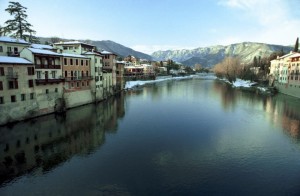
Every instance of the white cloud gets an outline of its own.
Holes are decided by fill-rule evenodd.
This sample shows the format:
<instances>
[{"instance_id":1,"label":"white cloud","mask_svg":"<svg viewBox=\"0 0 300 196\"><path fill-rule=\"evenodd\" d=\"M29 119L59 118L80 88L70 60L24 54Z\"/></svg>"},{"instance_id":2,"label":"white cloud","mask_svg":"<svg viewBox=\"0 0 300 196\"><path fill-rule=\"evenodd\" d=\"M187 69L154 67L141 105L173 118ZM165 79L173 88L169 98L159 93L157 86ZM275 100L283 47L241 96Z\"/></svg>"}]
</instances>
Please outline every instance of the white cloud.
<instances>
[{"instance_id":1,"label":"white cloud","mask_svg":"<svg viewBox=\"0 0 300 196\"><path fill-rule=\"evenodd\" d=\"M259 42L279 44L290 45L294 44L296 37L299 37L299 32L300 20L297 16L293 16L292 10L298 8L291 7L290 1L280 0L220 0L219 5L227 7L233 10L238 10L242 11L242 16L247 21L255 22L257 25L257 30L255 35L248 34L247 30L242 31L244 35L240 35L245 37L249 37L248 41L255 41Z\"/></svg>"}]
</instances>

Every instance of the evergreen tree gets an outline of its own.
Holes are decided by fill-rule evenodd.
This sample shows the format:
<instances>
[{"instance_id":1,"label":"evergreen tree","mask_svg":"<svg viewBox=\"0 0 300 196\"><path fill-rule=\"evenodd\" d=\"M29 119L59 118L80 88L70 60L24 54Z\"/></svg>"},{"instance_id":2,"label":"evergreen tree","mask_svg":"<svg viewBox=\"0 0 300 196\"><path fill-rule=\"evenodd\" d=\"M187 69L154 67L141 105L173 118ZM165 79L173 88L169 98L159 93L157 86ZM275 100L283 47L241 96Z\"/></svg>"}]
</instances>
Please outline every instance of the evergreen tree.
<instances>
[{"instance_id":1,"label":"evergreen tree","mask_svg":"<svg viewBox=\"0 0 300 196\"><path fill-rule=\"evenodd\" d=\"M299 44L299 38L297 37L294 49L293 51L296 52L298 52Z\"/></svg>"},{"instance_id":2,"label":"evergreen tree","mask_svg":"<svg viewBox=\"0 0 300 196\"><path fill-rule=\"evenodd\" d=\"M26 12L27 8L23 6L18 2L9 2L9 5L7 9L5 9L9 14L14 16L14 19L7 20L5 23L7 25L3 27L5 33L6 31L10 36L23 39L26 39L26 36L24 33L28 32L29 34L30 35L26 35L29 37L29 41L33 36L31 35L35 34L35 32L32 28L32 25L26 21L27 16Z\"/></svg>"},{"instance_id":3,"label":"evergreen tree","mask_svg":"<svg viewBox=\"0 0 300 196\"><path fill-rule=\"evenodd\" d=\"M253 60L253 67L257 67L258 65L257 57L255 56Z\"/></svg>"}]
</instances>

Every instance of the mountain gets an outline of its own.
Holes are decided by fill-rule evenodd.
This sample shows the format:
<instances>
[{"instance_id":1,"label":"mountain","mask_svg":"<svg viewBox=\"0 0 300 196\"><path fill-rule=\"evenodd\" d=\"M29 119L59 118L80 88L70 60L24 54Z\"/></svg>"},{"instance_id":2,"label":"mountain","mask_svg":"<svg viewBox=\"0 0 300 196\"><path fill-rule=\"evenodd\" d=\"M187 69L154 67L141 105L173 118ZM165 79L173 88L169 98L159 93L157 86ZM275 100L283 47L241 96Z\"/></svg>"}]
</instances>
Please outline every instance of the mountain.
<instances>
[{"instance_id":1,"label":"mountain","mask_svg":"<svg viewBox=\"0 0 300 196\"><path fill-rule=\"evenodd\" d=\"M78 40L89 44L94 45L96 46L98 50L102 49L116 54L121 57L125 57L129 55L132 55L136 57L137 58L143 59L152 60L152 56L149 55L141 52L136 51L130 48L117 43L109 40L98 41L90 40ZM43 37L39 37L39 38L42 44L43 43L47 42L51 43L51 38ZM72 41L75 39L62 39L65 41Z\"/></svg>"},{"instance_id":2,"label":"mountain","mask_svg":"<svg viewBox=\"0 0 300 196\"><path fill-rule=\"evenodd\" d=\"M220 62L227 56L235 56L241 58L242 62L247 63L252 62L254 57L259 56L263 57L268 56L272 53L282 50L286 53L290 52L294 47L287 46L275 45L262 43L248 42L233 44L225 46L219 45L215 46L198 48L190 50L175 50L159 51L152 53L154 60L164 60L171 59L175 61L179 62L185 65L193 66L197 63L201 64L204 67L211 67Z\"/></svg>"},{"instance_id":3,"label":"mountain","mask_svg":"<svg viewBox=\"0 0 300 196\"><path fill-rule=\"evenodd\" d=\"M107 51L112 52L118 55L118 56L125 57L129 55L132 55L136 57L137 58L143 59L152 60L152 56L149 55L141 52L136 51L130 48L124 46L115 42L109 40L105 40L103 41L91 41L91 44L96 46L98 49L102 49Z\"/></svg>"}]
</instances>

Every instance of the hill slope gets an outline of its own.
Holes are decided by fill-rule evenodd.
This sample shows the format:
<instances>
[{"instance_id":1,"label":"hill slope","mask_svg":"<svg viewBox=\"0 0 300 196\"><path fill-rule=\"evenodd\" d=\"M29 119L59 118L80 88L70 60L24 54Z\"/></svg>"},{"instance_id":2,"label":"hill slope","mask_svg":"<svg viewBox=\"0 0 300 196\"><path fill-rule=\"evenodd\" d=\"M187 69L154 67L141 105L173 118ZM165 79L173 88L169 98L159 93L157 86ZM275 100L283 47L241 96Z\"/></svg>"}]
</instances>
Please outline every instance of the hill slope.
<instances>
[{"instance_id":1,"label":"hill slope","mask_svg":"<svg viewBox=\"0 0 300 196\"><path fill-rule=\"evenodd\" d=\"M88 44L95 45L100 51L100 49L115 53L116 54L119 56L124 57L131 55L135 56L137 58L143 59L152 60L152 56L149 55L141 52L136 51L130 48L117 43L109 40L98 41L90 40L78 40L84 42L88 41L87 42ZM51 43L51 38L41 37L39 37L41 43L45 43L46 41L50 43ZM72 39L62 39L65 41L70 41L74 39Z\"/></svg>"},{"instance_id":2,"label":"hill slope","mask_svg":"<svg viewBox=\"0 0 300 196\"><path fill-rule=\"evenodd\" d=\"M247 42L242 43L233 44L226 46L222 46L220 45L208 47L198 48L191 50L178 50L158 51L153 53L152 55L155 60L162 60L171 59L182 63L186 65L192 66L198 63L205 67L210 67L220 62L227 56L236 56L241 58L242 62L247 63L251 62L255 56L262 56L260 57L269 56L271 53L282 50L286 53L290 52L293 48L289 46L285 46L268 44L261 43Z\"/></svg>"}]
</instances>

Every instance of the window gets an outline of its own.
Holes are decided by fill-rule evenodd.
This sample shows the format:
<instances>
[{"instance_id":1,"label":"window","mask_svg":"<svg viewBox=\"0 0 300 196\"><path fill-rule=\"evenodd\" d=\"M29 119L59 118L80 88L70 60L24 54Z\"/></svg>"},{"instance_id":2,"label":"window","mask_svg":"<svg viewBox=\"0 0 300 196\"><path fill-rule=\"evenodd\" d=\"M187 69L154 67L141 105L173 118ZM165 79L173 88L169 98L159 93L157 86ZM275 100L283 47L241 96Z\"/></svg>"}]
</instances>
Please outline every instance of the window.
<instances>
[{"instance_id":1,"label":"window","mask_svg":"<svg viewBox=\"0 0 300 196\"><path fill-rule=\"evenodd\" d=\"M4 97L0 97L0 104L4 104Z\"/></svg>"},{"instance_id":2,"label":"window","mask_svg":"<svg viewBox=\"0 0 300 196\"><path fill-rule=\"evenodd\" d=\"M87 77L89 73L87 72L89 71L86 71L86 75Z\"/></svg>"},{"instance_id":3,"label":"window","mask_svg":"<svg viewBox=\"0 0 300 196\"><path fill-rule=\"evenodd\" d=\"M21 101L25 101L26 99L26 95L25 94L21 94Z\"/></svg>"},{"instance_id":4,"label":"window","mask_svg":"<svg viewBox=\"0 0 300 196\"><path fill-rule=\"evenodd\" d=\"M0 67L0 76L4 76L4 67Z\"/></svg>"},{"instance_id":5,"label":"window","mask_svg":"<svg viewBox=\"0 0 300 196\"><path fill-rule=\"evenodd\" d=\"M95 81L99 81L99 76L96 76L95 79Z\"/></svg>"},{"instance_id":6,"label":"window","mask_svg":"<svg viewBox=\"0 0 300 196\"><path fill-rule=\"evenodd\" d=\"M11 102L16 102L16 97L17 96L13 95L11 97Z\"/></svg>"},{"instance_id":7,"label":"window","mask_svg":"<svg viewBox=\"0 0 300 196\"><path fill-rule=\"evenodd\" d=\"M49 89L46 89L45 93L46 91L46 94L49 94Z\"/></svg>"},{"instance_id":8,"label":"window","mask_svg":"<svg viewBox=\"0 0 300 196\"><path fill-rule=\"evenodd\" d=\"M76 61L76 65L79 65L79 62L77 58Z\"/></svg>"},{"instance_id":9,"label":"window","mask_svg":"<svg viewBox=\"0 0 300 196\"><path fill-rule=\"evenodd\" d=\"M58 88L55 88L55 92L57 93L58 92Z\"/></svg>"},{"instance_id":10,"label":"window","mask_svg":"<svg viewBox=\"0 0 300 196\"><path fill-rule=\"evenodd\" d=\"M95 67L95 71L97 74L98 71L98 67Z\"/></svg>"},{"instance_id":11,"label":"window","mask_svg":"<svg viewBox=\"0 0 300 196\"><path fill-rule=\"evenodd\" d=\"M0 81L0 90L3 90L3 83L4 82Z\"/></svg>"},{"instance_id":12,"label":"window","mask_svg":"<svg viewBox=\"0 0 300 196\"><path fill-rule=\"evenodd\" d=\"M28 80L28 84L29 88L30 88L34 86L33 81L34 80Z\"/></svg>"},{"instance_id":13,"label":"window","mask_svg":"<svg viewBox=\"0 0 300 196\"><path fill-rule=\"evenodd\" d=\"M37 75L37 79L41 79L41 71L37 71L36 73Z\"/></svg>"},{"instance_id":14,"label":"window","mask_svg":"<svg viewBox=\"0 0 300 196\"><path fill-rule=\"evenodd\" d=\"M89 65L89 61L87 59L86 61L86 66L88 66Z\"/></svg>"},{"instance_id":15,"label":"window","mask_svg":"<svg viewBox=\"0 0 300 196\"><path fill-rule=\"evenodd\" d=\"M28 73L28 75L34 75L34 67L27 67Z\"/></svg>"},{"instance_id":16,"label":"window","mask_svg":"<svg viewBox=\"0 0 300 196\"><path fill-rule=\"evenodd\" d=\"M73 59L70 59L70 65L73 65Z\"/></svg>"},{"instance_id":17,"label":"window","mask_svg":"<svg viewBox=\"0 0 300 196\"><path fill-rule=\"evenodd\" d=\"M77 87L79 87L79 82L77 82Z\"/></svg>"},{"instance_id":18,"label":"window","mask_svg":"<svg viewBox=\"0 0 300 196\"><path fill-rule=\"evenodd\" d=\"M9 89L18 89L18 81L9 81Z\"/></svg>"},{"instance_id":19,"label":"window","mask_svg":"<svg viewBox=\"0 0 300 196\"><path fill-rule=\"evenodd\" d=\"M0 46L0 52L3 52L3 48L4 47Z\"/></svg>"},{"instance_id":20,"label":"window","mask_svg":"<svg viewBox=\"0 0 300 196\"><path fill-rule=\"evenodd\" d=\"M89 81L86 82L87 86L89 86Z\"/></svg>"},{"instance_id":21,"label":"window","mask_svg":"<svg viewBox=\"0 0 300 196\"><path fill-rule=\"evenodd\" d=\"M56 71L52 71L51 74L52 74L52 78L56 78Z\"/></svg>"},{"instance_id":22,"label":"window","mask_svg":"<svg viewBox=\"0 0 300 196\"><path fill-rule=\"evenodd\" d=\"M95 58L95 63L97 63L97 58Z\"/></svg>"},{"instance_id":23,"label":"window","mask_svg":"<svg viewBox=\"0 0 300 196\"><path fill-rule=\"evenodd\" d=\"M83 60L81 60L81 66L83 66Z\"/></svg>"},{"instance_id":24,"label":"window","mask_svg":"<svg viewBox=\"0 0 300 196\"><path fill-rule=\"evenodd\" d=\"M67 60L68 59L64 58L64 65L67 65Z\"/></svg>"},{"instance_id":25,"label":"window","mask_svg":"<svg viewBox=\"0 0 300 196\"><path fill-rule=\"evenodd\" d=\"M34 93L30 93L30 98L31 100L34 99Z\"/></svg>"},{"instance_id":26,"label":"window","mask_svg":"<svg viewBox=\"0 0 300 196\"><path fill-rule=\"evenodd\" d=\"M100 81L104 80L103 79L101 75L100 77Z\"/></svg>"},{"instance_id":27,"label":"window","mask_svg":"<svg viewBox=\"0 0 300 196\"><path fill-rule=\"evenodd\" d=\"M12 51L11 47L7 47L7 51L10 52Z\"/></svg>"}]
</instances>

